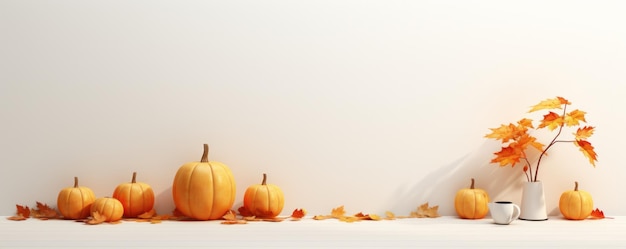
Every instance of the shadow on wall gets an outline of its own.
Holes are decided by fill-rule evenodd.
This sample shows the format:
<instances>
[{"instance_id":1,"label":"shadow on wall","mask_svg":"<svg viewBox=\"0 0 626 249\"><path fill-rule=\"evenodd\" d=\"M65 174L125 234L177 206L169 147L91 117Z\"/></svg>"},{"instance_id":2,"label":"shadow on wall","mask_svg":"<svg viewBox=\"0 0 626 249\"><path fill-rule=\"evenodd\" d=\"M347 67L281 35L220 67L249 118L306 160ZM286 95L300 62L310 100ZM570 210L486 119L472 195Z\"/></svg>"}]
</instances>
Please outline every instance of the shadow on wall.
<instances>
[{"instance_id":1,"label":"shadow on wall","mask_svg":"<svg viewBox=\"0 0 626 249\"><path fill-rule=\"evenodd\" d=\"M399 186L393 198L389 203L393 203L393 210L400 215L408 214L421 204L428 202L430 206L438 205L440 215L456 215L454 208L454 198L458 190L470 187L471 178L475 178L475 188L484 189L489 195L491 201L506 200L520 204L522 192L521 194L522 184L526 181L520 165L513 168L509 166L502 168L495 164L490 164L493 154L489 151L498 151L499 146L489 146L494 143L485 142L482 146L477 147L474 151L445 165L439 167L422 178L413 183L407 183L403 186Z\"/></svg>"},{"instance_id":2,"label":"shadow on wall","mask_svg":"<svg viewBox=\"0 0 626 249\"><path fill-rule=\"evenodd\" d=\"M154 208L158 215L159 214L170 214L174 211L175 207L173 200L172 189L171 185L170 187L161 192L156 194L155 199L155 206Z\"/></svg>"}]
</instances>

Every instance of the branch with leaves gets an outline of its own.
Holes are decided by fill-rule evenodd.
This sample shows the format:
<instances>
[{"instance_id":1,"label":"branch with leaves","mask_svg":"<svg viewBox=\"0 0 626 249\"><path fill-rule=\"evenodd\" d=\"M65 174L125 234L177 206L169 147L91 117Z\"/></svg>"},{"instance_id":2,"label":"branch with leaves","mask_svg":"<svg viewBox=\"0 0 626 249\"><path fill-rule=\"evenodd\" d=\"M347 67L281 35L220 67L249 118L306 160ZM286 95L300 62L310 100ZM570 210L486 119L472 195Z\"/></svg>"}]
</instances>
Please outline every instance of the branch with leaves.
<instances>
[{"instance_id":1,"label":"branch with leaves","mask_svg":"<svg viewBox=\"0 0 626 249\"><path fill-rule=\"evenodd\" d=\"M500 151L494 153L495 157L491 161L491 163L497 163L502 167L508 165L514 166L522 160L524 163L523 171L528 181L536 182L541 163L542 158L547 155L547 151L557 143L571 143L578 147L583 154L594 167L597 160L597 155L592 144L586 140L595 132L595 127L589 126L581 126L581 123L586 123L585 116L586 112L577 109L567 113L567 107L572 104L568 100L561 97L557 97L552 99L547 99L532 107L529 113L541 110L550 110L557 109L562 110L561 114L551 111L544 115L542 120L535 129L532 119L524 118L515 123L503 124L497 128L490 128L491 132L484 137L499 140L503 145ZM558 130L553 139L546 145L538 142L536 137L532 136L528 131L546 128L551 131ZM573 139L567 140L558 140L565 127L579 127L573 134ZM537 149L540 153L533 170L526 152L530 148Z\"/></svg>"}]
</instances>

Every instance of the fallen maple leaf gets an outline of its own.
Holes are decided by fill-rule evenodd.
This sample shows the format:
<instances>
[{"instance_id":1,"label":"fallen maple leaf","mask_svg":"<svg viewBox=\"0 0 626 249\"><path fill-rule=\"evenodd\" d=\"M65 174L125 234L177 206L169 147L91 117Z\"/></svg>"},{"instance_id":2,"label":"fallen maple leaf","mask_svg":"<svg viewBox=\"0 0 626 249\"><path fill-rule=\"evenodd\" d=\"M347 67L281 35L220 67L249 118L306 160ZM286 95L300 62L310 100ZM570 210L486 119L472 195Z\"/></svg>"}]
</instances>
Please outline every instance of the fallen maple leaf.
<instances>
[{"instance_id":1,"label":"fallen maple leaf","mask_svg":"<svg viewBox=\"0 0 626 249\"><path fill-rule=\"evenodd\" d=\"M240 215L244 217L248 217L255 216L255 215L251 213L248 209L243 206L242 206L238 208L238 211Z\"/></svg>"},{"instance_id":2,"label":"fallen maple leaf","mask_svg":"<svg viewBox=\"0 0 626 249\"><path fill-rule=\"evenodd\" d=\"M304 209L295 209L292 213L291 217L293 221L294 220L298 220L303 218L306 214L306 210Z\"/></svg>"},{"instance_id":3,"label":"fallen maple leaf","mask_svg":"<svg viewBox=\"0 0 626 249\"><path fill-rule=\"evenodd\" d=\"M28 219L30 216L30 209L26 206L16 205L16 214L13 216L7 218L7 219L15 221L20 221Z\"/></svg>"},{"instance_id":4,"label":"fallen maple leaf","mask_svg":"<svg viewBox=\"0 0 626 249\"><path fill-rule=\"evenodd\" d=\"M97 211L96 211L92 213L91 218L86 220L85 223L91 225L95 225L100 224L106 221L106 216Z\"/></svg>"},{"instance_id":5,"label":"fallen maple leaf","mask_svg":"<svg viewBox=\"0 0 626 249\"><path fill-rule=\"evenodd\" d=\"M223 224L246 224L247 222L247 220L238 220L236 214L234 210L229 210L222 218L225 220L220 223Z\"/></svg>"},{"instance_id":6,"label":"fallen maple leaf","mask_svg":"<svg viewBox=\"0 0 626 249\"><path fill-rule=\"evenodd\" d=\"M153 218L156 214L156 211L153 209L149 211L141 214L137 216L137 218L142 219L149 219Z\"/></svg>"},{"instance_id":7,"label":"fallen maple leaf","mask_svg":"<svg viewBox=\"0 0 626 249\"><path fill-rule=\"evenodd\" d=\"M429 206L428 202L419 206L416 211L412 212L410 216L416 218L422 218L426 217L428 218L432 218L441 217L438 213L438 206L429 207Z\"/></svg>"},{"instance_id":8,"label":"fallen maple leaf","mask_svg":"<svg viewBox=\"0 0 626 249\"><path fill-rule=\"evenodd\" d=\"M32 209L30 210L31 214L32 217L44 220L58 218L59 216L58 212L55 209L51 208L46 204L40 202L36 202L37 209Z\"/></svg>"},{"instance_id":9,"label":"fallen maple leaf","mask_svg":"<svg viewBox=\"0 0 626 249\"><path fill-rule=\"evenodd\" d=\"M595 210L593 210L590 216L593 219L604 219L605 217L603 211L598 209L597 207Z\"/></svg>"},{"instance_id":10,"label":"fallen maple leaf","mask_svg":"<svg viewBox=\"0 0 626 249\"><path fill-rule=\"evenodd\" d=\"M394 213L390 211L386 211L385 213L386 217L386 219L391 220L397 219L396 218L396 217Z\"/></svg>"},{"instance_id":11,"label":"fallen maple leaf","mask_svg":"<svg viewBox=\"0 0 626 249\"><path fill-rule=\"evenodd\" d=\"M333 209L332 208L331 217L339 219L340 218L346 215L345 214L344 206L343 205Z\"/></svg>"}]
</instances>

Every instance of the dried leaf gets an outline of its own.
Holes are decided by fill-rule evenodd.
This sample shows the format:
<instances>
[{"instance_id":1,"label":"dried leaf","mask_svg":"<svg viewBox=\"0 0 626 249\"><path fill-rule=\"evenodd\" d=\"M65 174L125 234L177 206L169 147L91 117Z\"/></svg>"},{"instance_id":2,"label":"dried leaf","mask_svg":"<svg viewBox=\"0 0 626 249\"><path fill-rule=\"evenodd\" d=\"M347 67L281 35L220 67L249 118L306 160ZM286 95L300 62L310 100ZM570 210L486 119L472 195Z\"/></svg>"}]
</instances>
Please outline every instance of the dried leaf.
<instances>
[{"instance_id":1,"label":"dried leaf","mask_svg":"<svg viewBox=\"0 0 626 249\"><path fill-rule=\"evenodd\" d=\"M224 220L226 221L222 221L221 224L225 224L229 225L234 224L245 224L248 222L245 220Z\"/></svg>"},{"instance_id":2,"label":"dried leaf","mask_svg":"<svg viewBox=\"0 0 626 249\"><path fill-rule=\"evenodd\" d=\"M294 219L299 219L303 218L306 214L306 210L304 209L295 209L292 213L291 218Z\"/></svg>"},{"instance_id":3,"label":"dried leaf","mask_svg":"<svg viewBox=\"0 0 626 249\"><path fill-rule=\"evenodd\" d=\"M323 220L328 219L333 217L329 215L317 215L312 218L315 220Z\"/></svg>"},{"instance_id":4,"label":"dried leaf","mask_svg":"<svg viewBox=\"0 0 626 249\"><path fill-rule=\"evenodd\" d=\"M416 211L412 212L410 216L416 218L423 218L425 217L432 218L441 217L438 213L438 206L429 207L429 206L428 202L419 206Z\"/></svg>"},{"instance_id":5,"label":"dried leaf","mask_svg":"<svg viewBox=\"0 0 626 249\"><path fill-rule=\"evenodd\" d=\"M100 224L106 221L106 216L97 211L95 211L94 213L93 211L91 218L86 220L85 223L91 225L95 225Z\"/></svg>"},{"instance_id":6,"label":"dried leaf","mask_svg":"<svg viewBox=\"0 0 626 249\"><path fill-rule=\"evenodd\" d=\"M245 217L256 216L246 208L243 206L242 206L238 208L238 211L241 216Z\"/></svg>"},{"instance_id":7,"label":"dried leaf","mask_svg":"<svg viewBox=\"0 0 626 249\"><path fill-rule=\"evenodd\" d=\"M47 219L54 219L59 217L60 216L56 210L52 208L51 208L46 204L40 202L36 202L37 206L37 208L35 209L31 209L31 215L32 217L44 220Z\"/></svg>"},{"instance_id":8,"label":"dried leaf","mask_svg":"<svg viewBox=\"0 0 626 249\"><path fill-rule=\"evenodd\" d=\"M237 218L235 212L233 210L229 210L222 218L225 220L237 220Z\"/></svg>"},{"instance_id":9,"label":"dried leaf","mask_svg":"<svg viewBox=\"0 0 626 249\"><path fill-rule=\"evenodd\" d=\"M31 211L28 206L24 206L18 205L16 203L16 214L13 216L7 218L7 219L17 221L25 220L29 218L30 216Z\"/></svg>"},{"instance_id":10,"label":"dried leaf","mask_svg":"<svg viewBox=\"0 0 626 249\"><path fill-rule=\"evenodd\" d=\"M564 124L564 121L563 117L558 114L553 112L549 112L548 114L544 115L544 117L540 124L539 124L538 128L542 128L546 127L551 131L552 131Z\"/></svg>"},{"instance_id":11,"label":"dried leaf","mask_svg":"<svg viewBox=\"0 0 626 249\"><path fill-rule=\"evenodd\" d=\"M144 213L137 216L137 218L142 219L149 219L153 218L156 214L156 211L153 209L149 211Z\"/></svg>"},{"instance_id":12,"label":"dried leaf","mask_svg":"<svg viewBox=\"0 0 626 249\"><path fill-rule=\"evenodd\" d=\"M394 213L390 211L386 211L385 213L386 217L386 219L391 220L397 219L396 218L396 217Z\"/></svg>"},{"instance_id":13,"label":"dried leaf","mask_svg":"<svg viewBox=\"0 0 626 249\"><path fill-rule=\"evenodd\" d=\"M345 215L344 207L343 205L333 209L332 208L331 217L339 219Z\"/></svg>"},{"instance_id":14,"label":"dried leaf","mask_svg":"<svg viewBox=\"0 0 626 249\"><path fill-rule=\"evenodd\" d=\"M593 219L604 219L605 217L603 211L598 209L597 207L595 210L593 210L590 216Z\"/></svg>"}]
</instances>

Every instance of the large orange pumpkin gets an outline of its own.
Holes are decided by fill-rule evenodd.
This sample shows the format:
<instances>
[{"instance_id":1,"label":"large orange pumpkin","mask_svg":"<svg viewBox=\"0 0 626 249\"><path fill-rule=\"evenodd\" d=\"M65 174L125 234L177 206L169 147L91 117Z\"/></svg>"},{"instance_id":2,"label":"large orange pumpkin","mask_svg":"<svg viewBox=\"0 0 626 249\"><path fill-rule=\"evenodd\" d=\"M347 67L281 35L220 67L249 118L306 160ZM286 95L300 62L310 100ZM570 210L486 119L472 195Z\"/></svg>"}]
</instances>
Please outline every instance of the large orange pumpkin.
<instances>
[{"instance_id":1,"label":"large orange pumpkin","mask_svg":"<svg viewBox=\"0 0 626 249\"><path fill-rule=\"evenodd\" d=\"M454 203L456 212L461 218L468 219L481 219L485 217L489 210L488 208L489 198L488 194L483 190L474 188L475 181L472 177L471 181L471 185L469 189L462 189L457 192Z\"/></svg>"},{"instance_id":2,"label":"large orange pumpkin","mask_svg":"<svg viewBox=\"0 0 626 249\"><path fill-rule=\"evenodd\" d=\"M86 187L79 187L78 182L78 178L74 176L74 186L65 188L60 191L58 195L57 202L57 207L63 218L68 219L82 219L87 218L90 214L90 208L92 204L95 200L95 194L90 188Z\"/></svg>"},{"instance_id":3,"label":"large orange pumpkin","mask_svg":"<svg viewBox=\"0 0 626 249\"><path fill-rule=\"evenodd\" d=\"M153 209L155 198L154 193L150 185L145 183L136 181L136 177L137 173L133 172L132 178L130 183L123 183L117 186L113 193L112 197L120 201L124 209L124 217L137 217L137 216L150 211Z\"/></svg>"},{"instance_id":4,"label":"large orange pumpkin","mask_svg":"<svg viewBox=\"0 0 626 249\"><path fill-rule=\"evenodd\" d=\"M281 189L277 186L273 184L266 184L267 177L264 172L262 183L253 185L248 187L244 195L244 208L250 212L253 216L264 218L272 218L278 216L282 211L284 204L284 195Z\"/></svg>"},{"instance_id":5,"label":"large orange pumpkin","mask_svg":"<svg viewBox=\"0 0 626 249\"><path fill-rule=\"evenodd\" d=\"M103 197L95 200L95 201L91 206L91 213L98 212L106 218L105 221L108 222L116 221L121 219L124 213L124 210L121 202L115 198L109 197Z\"/></svg>"},{"instance_id":6,"label":"large orange pumpkin","mask_svg":"<svg viewBox=\"0 0 626 249\"><path fill-rule=\"evenodd\" d=\"M199 220L213 220L222 218L232 207L235 199L235 195L236 187L233 175L229 168L224 163L208 160L208 145L204 143L204 151L200 161L186 163L180 167L175 176L172 189L174 202L177 210L185 216Z\"/></svg>"},{"instance_id":7,"label":"large orange pumpkin","mask_svg":"<svg viewBox=\"0 0 626 249\"><path fill-rule=\"evenodd\" d=\"M566 219L575 220L581 220L585 219L590 216L593 210L593 203L592 196L588 192L578 189L578 182L575 182L575 186L574 190L565 191L560 198L559 204L559 208L561 213Z\"/></svg>"}]
</instances>

